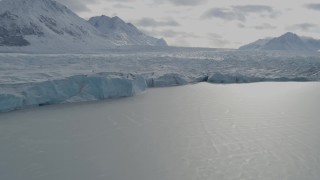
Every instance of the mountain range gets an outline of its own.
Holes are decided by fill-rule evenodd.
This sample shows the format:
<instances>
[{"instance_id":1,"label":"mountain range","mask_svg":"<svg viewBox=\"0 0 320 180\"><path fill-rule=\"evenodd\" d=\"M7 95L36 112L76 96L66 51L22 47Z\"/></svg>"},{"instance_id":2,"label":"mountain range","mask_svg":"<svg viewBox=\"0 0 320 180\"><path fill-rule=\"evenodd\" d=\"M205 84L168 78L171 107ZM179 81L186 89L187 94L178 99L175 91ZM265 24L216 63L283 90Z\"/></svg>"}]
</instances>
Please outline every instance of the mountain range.
<instances>
[{"instance_id":1,"label":"mountain range","mask_svg":"<svg viewBox=\"0 0 320 180\"><path fill-rule=\"evenodd\" d=\"M0 52L31 52L35 53L88 52L100 52L106 49L121 46L168 46L164 39L159 39L146 35L132 24L125 22L118 17L98 16L90 18L87 22L65 6L53 0L0 0ZM239 48L241 50L272 50L314 52L320 50L320 40L315 39L308 37L301 37L293 33L289 32L278 37L261 39Z\"/></svg>"},{"instance_id":2,"label":"mountain range","mask_svg":"<svg viewBox=\"0 0 320 180\"><path fill-rule=\"evenodd\" d=\"M288 32L278 37L272 38L270 38L260 39L254 42L240 47L239 49L242 50L274 50L289 51L304 52L319 51L320 49L320 40L314 39L310 37L301 37L291 32Z\"/></svg>"},{"instance_id":3,"label":"mountain range","mask_svg":"<svg viewBox=\"0 0 320 180\"><path fill-rule=\"evenodd\" d=\"M129 45L167 46L166 40L154 38L143 33L137 29L134 25L125 22L118 17L111 18L106 16L94 17L87 21L81 18L65 6L53 0L2 0L0 3L0 52L79 52L97 50L118 46Z\"/></svg>"},{"instance_id":4,"label":"mountain range","mask_svg":"<svg viewBox=\"0 0 320 180\"><path fill-rule=\"evenodd\" d=\"M147 45L164 46L168 45L164 39L158 39L147 35L143 33L134 26L133 24L124 22L123 20L116 16L112 18L104 15L100 16L90 18L88 22L95 27L109 39L116 43L118 45Z\"/></svg>"}]
</instances>

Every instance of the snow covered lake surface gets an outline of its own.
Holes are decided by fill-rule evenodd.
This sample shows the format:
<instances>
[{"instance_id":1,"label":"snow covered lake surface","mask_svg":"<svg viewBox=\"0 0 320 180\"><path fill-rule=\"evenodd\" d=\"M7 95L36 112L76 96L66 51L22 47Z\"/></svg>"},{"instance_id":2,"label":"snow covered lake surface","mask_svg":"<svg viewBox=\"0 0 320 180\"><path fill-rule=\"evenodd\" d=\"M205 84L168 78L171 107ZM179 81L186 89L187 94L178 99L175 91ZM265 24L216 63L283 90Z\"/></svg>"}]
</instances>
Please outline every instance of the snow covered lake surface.
<instances>
[{"instance_id":1,"label":"snow covered lake surface","mask_svg":"<svg viewBox=\"0 0 320 180\"><path fill-rule=\"evenodd\" d=\"M274 81L320 81L320 54L304 54L269 51L245 51L216 49L194 48L159 47L123 47L121 48L105 50L102 54L26 54L0 53L0 112L10 111L30 106L78 102L133 96L145 91L149 87L164 87L190 84L199 82L222 83L240 83Z\"/></svg>"},{"instance_id":2,"label":"snow covered lake surface","mask_svg":"<svg viewBox=\"0 0 320 180\"><path fill-rule=\"evenodd\" d=\"M320 129L320 100L320 83L264 83L221 85L203 83L178 87L151 89L140 95L128 98L80 104L69 104L48 106L26 109L14 112L0 114L0 180L55 180L59 179L78 180L82 179L93 180L211 180L215 179L224 180L239 179L268 180L318 180L320 176Z\"/></svg>"}]
</instances>

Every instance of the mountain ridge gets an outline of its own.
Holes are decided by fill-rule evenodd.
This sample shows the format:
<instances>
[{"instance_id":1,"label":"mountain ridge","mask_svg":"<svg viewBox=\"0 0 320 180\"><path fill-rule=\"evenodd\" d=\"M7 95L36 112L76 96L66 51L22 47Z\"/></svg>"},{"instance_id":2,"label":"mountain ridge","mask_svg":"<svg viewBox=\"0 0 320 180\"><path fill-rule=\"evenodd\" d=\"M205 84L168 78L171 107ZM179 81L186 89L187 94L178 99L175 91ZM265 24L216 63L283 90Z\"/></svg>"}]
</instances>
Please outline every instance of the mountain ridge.
<instances>
[{"instance_id":1,"label":"mountain ridge","mask_svg":"<svg viewBox=\"0 0 320 180\"><path fill-rule=\"evenodd\" d=\"M290 51L319 51L320 47L320 40L315 39L310 37L301 37L296 34L291 32L288 32L278 37L261 39L240 47L239 49L242 50L271 50Z\"/></svg>"},{"instance_id":2,"label":"mountain ridge","mask_svg":"<svg viewBox=\"0 0 320 180\"><path fill-rule=\"evenodd\" d=\"M95 27L62 4L53 0L2 0L0 3L0 52L36 52L40 53L63 52L80 52L103 51L103 49L114 47L121 45L136 45L133 43L127 43L125 39L121 39L123 42L116 41L100 31ZM148 46L153 44L144 44Z\"/></svg>"},{"instance_id":3,"label":"mountain ridge","mask_svg":"<svg viewBox=\"0 0 320 180\"><path fill-rule=\"evenodd\" d=\"M98 30L109 38L116 42L120 45L144 45L163 46L167 46L167 44L163 39L159 39L146 35L137 28L132 24L131 23L127 23L117 16L113 17L109 17L104 15L99 16L91 17L88 21L89 23L98 29Z\"/></svg>"}]
</instances>

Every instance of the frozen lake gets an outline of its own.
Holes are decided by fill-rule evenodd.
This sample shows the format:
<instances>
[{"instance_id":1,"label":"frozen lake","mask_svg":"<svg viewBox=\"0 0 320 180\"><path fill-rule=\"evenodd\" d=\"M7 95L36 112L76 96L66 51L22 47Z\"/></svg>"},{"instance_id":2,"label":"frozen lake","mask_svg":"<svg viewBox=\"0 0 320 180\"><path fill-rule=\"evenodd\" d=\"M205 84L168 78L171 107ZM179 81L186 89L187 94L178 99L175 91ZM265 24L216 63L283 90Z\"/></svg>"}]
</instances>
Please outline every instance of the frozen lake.
<instances>
[{"instance_id":1,"label":"frozen lake","mask_svg":"<svg viewBox=\"0 0 320 180\"><path fill-rule=\"evenodd\" d=\"M15 112L0 114L0 180L215 180L245 179L262 180L318 180L320 176L320 83L265 83L225 85L216 85L205 83L180 87L148 89L146 93L134 97L108 101L79 104L47 106L22 110Z\"/></svg>"}]
</instances>

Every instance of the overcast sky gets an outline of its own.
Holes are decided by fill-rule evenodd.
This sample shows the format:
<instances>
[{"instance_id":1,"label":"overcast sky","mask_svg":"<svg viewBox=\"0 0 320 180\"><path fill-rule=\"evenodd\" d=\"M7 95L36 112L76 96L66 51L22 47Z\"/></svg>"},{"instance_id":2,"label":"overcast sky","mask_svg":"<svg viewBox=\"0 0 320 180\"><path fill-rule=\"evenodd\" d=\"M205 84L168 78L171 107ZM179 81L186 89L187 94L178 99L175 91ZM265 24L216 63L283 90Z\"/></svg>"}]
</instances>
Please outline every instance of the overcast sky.
<instances>
[{"instance_id":1,"label":"overcast sky","mask_svg":"<svg viewBox=\"0 0 320 180\"><path fill-rule=\"evenodd\" d=\"M288 31L294 32L299 35L316 37L320 39L320 4L319 0L217 0L58 0L76 12L77 14L86 19L92 16L102 15L113 16L118 16L124 20L132 23L148 34L157 37L164 37L170 45L182 46L232 48L236 48L242 45L264 37L278 36Z\"/></svg>"}]
</instances>

